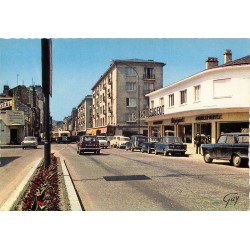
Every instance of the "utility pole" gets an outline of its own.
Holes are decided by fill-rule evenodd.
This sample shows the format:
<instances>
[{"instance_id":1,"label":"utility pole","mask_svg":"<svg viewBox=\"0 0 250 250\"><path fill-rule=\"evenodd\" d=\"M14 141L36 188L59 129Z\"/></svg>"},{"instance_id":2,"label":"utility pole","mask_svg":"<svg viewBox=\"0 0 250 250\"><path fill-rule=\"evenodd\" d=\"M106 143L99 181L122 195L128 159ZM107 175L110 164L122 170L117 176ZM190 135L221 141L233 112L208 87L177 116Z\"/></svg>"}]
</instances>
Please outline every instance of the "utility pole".
<instances>
[{"instance_id":1,"label":"utility pole","mask_svg":"<svg viewBox=\"0 0 250 250\"><path fill-rule=\"evenodd\" d=\"M48 167L50 164L50 155L51 151L50 138L50 96L52 96L52 52L51 39L41 39L42 57L42 85L44 97L44 112L45 132L44 153L44 159L45 167Z\"/></svg>"}]
</instances>

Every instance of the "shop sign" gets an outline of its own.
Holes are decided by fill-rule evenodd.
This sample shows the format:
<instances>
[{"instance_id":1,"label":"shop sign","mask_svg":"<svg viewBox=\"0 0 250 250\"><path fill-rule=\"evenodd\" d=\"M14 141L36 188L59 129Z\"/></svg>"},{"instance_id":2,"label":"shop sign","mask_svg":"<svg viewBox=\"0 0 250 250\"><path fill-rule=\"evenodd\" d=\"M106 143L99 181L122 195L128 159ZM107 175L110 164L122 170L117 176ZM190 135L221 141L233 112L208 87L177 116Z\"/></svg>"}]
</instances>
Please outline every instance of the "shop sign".
<instances>
[{"instance_id":1,"label":"shop sign","mask_svg":"<svg viewBox=\"0 0 250 250\"><path fill-rule=\"evenodd\" d=\"M164 105L160 106L153 108L149 110L149 117L153 116L164 115Z\"/></svg>"},{"instance_id":2,"label":"shop sign","mask_svg":"<svg viewBox=\"0 0 250 250\"><path fill-rule=\"evenodd\" d=\"M157 121L153 122L153 125L159 125L163 123L163 121Z\"/></svg>"},{"instance_id":3,"label":"shop sign","mask_svg":"<svg viewBox=\"0 0 250 250\"><path fill-rule=\"evenodd\" d=\"M6 111L7 117L7 124L5 124L9 126L12 125L20 125L24 126L25 125L24 118L24 111L14 111L8 110Z\"/></svg>"},{"instance_id":4,"label":"shop sign","mask_svg":"<svg viewBox=\"0 0 250 250\"><path fill-rule=\"evenodd\" d=\"M195 120L198 121L205 120L209 120L222 119L222 115L218 114L213 114L209 115L203 115L197 116Z\"/></svg>"},{"instance_id":5,"label":"shop sign","mask_svg":"<svg viewBox=\"0 0 250 250\"><path fill-rule=\"evenodd\" d=\"M1 112L3 110L12 110L13 108L13 99L11 98L12 99L8 98L6 98L2 99L1 97L0 102L0 108Z\"/></svg>"},{"instance_id":6,"label":"shop sign","mask_svg":"<svg viewBox=\"0 0 250 250\"><path fill-rule=\"evenodd\" d=\"M184 117L180 117L182 118L171 118L171 123L177 124L181 122L184 122Z\"/></svg>"}]
</instances>

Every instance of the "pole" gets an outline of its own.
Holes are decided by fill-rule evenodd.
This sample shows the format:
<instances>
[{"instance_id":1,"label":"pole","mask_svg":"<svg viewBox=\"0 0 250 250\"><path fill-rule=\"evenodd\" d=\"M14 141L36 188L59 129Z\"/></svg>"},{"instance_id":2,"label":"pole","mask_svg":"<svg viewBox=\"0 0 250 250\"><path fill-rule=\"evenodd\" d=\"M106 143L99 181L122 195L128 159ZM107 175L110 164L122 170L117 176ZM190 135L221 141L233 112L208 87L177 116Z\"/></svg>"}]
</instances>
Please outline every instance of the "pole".
<instances>
[{"instance_id":1,"label":"pole","mask_svg":"<svg viewBox=\"0 0 250 250\"><path fill-rule=\"evenodd\" d=\"M45 167L48 167L50 164L50 155L51 151L50 138L50 99L52 82L51 81L52 64L51 55L51 40L49 39L43 39L41 40L42 52L42 81L44 97L44 112L45 132L44 153L44 159Z\"/></svg>"}]
</instances>

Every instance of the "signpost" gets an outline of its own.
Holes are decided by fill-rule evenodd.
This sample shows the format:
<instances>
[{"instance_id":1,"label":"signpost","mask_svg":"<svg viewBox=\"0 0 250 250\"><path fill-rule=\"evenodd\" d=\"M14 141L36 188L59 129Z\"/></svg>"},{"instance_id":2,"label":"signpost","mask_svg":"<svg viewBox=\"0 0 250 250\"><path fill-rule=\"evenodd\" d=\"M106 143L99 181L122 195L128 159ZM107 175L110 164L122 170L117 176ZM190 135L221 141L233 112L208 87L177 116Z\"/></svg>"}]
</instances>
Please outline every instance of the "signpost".
<instances>
[{"instance_id":1,"label":"signpost","mask_svg":"<svg viewBox=\"0 0 250 250\"><path fill-rule=\"evenodd\" d=\"M51 39L41 39L42 57L42 87L44 95L44 112L45 132L44 153L44 159L45 167L48 167L50 164L50 155L51 151L50 138L50 96L52 96L52 52Z\"/></svg>"}]
</instances>

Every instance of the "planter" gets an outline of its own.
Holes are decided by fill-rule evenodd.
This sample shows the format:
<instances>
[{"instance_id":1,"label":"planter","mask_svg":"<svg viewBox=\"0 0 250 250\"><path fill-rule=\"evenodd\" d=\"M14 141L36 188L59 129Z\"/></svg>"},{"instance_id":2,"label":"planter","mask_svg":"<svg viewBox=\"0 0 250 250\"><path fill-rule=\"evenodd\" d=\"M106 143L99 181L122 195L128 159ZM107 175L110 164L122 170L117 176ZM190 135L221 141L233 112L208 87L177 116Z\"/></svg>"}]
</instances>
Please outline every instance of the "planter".
<instances>
[{"instance_id":1,"label":"planter","mask_svg":"<svg viewBox=\"0 0 250 250\"><path fill-rule=\"evenodd\" d=\"M20 211L66 211L70 210L70 205L66 189L61 166L59 158L55 157L54 154L51 154L51 165L46 168L43 161L33 175L26 186L18 199L11 210Z\"/></svg>"}]
</instances>

